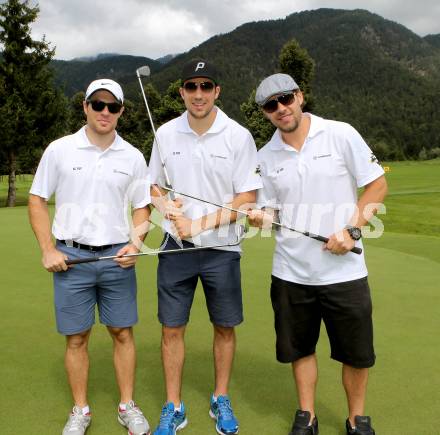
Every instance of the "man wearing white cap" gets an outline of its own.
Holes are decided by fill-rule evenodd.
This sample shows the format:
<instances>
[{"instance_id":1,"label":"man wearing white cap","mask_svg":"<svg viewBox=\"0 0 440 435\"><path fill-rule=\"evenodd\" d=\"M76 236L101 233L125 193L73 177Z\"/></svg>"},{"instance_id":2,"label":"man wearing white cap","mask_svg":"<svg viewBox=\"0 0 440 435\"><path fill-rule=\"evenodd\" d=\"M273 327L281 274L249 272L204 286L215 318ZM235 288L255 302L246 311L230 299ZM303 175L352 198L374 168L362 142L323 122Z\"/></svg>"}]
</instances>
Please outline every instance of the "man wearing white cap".
<instances>
[{"instance_id":1,"label":"man wearing white cap","mask_svg":"<svg viewBox=\"0 0 440 435\"><path fill-rule=\"evenodd\" d=\"M83 108L88 123L74 134L56 140L47 147L40 162L30 191L29 204L30 221L42 253L42 262L47 271L53 272L56 322L59 333L66 336L65 365L74 402L74 406L62 433L66 435L83 435L92 420L87 398L87 386L89 361L87 348L97 304L101 322L106 326L113 340L115 373L120 392L118 419L130 434L150 434L147 421L133 400L136 357L132 326L137 322L136 279L134 267L136 257L117 258L113 261L101 261L67 266L65 260L135 253L146 232L143 228L149 217L149 182L145 159L139 151L120 137L115 130L119 118L123 112L123 92L119 84L109 78L92 81L86 92ZM47 201L55 193L55 215L51 231L57 242L52 241ZM137 234L131 231L127 216L131 205L133 209L132 222Z\"/></svg>"},{"instance_id":2,"label":"man wearing white cap","mask_svg":"<svg viewBox=\"0 0 440 435\"><path fill-rule=\"evenodd\" d=\"M349 415L346 421L347 435L374 435L370 417L363 416L369 367L373 366L375 359L373 344L372 307L364 257L349 251L356 245L361 247L361 227L366 224L386 195L387 188L383 170L368 146L356 130L346 123L327 120L302 111L304 97L293 77L285 74L274 74L262 81L256 92L256 101L262 108L264 114L277 129L272 138L259 152L259 165L264 187L258 193L258 209L251 212L250 223L262 227L276 215L282 224L330 238L325 245L297 233L282 231L277 232L272 274L271 297L275 318L277 360L292 364L298 395L299 406L289 435L318 435L318 425L314 405L317 380L317 364L315 352L322 319L325 323L331 346L331 357L342 363L342 378L347 398ZM363 187L364 191L358 199L357 189Z\"/></svg>"}]
</instances>

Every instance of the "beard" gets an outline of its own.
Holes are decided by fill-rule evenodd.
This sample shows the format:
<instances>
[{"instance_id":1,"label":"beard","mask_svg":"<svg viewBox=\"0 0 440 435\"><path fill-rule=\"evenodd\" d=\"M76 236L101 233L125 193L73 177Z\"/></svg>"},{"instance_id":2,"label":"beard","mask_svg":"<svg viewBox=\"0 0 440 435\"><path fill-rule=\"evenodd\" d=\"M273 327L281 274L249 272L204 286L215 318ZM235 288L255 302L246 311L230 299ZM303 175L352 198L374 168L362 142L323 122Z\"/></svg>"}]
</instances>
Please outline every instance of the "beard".
<instances>
[{"instance_id":1,"label":"beard","mask_svg":"<svg viewBox=\"0 0 440 435\"><path fill-rule=\"evenodd\" d=\"M300 117L299 119L295 116L293 120L292 120L290 124L283 124L276 122L275 124L276 126L281 132L286 133L291 133L297 130L300 124Z\"/></svg>"},{"instance_id":2,"label":"beard","mask_svg":"<svg viewBox=\"0 0 440 435\"><path fill-rule=\"evenodd\" d=\"M291 125L287 126L278 126L278 129L284 133L291 133L297 130L299 126L299 122L296 120L294 120L294 121Z\"/></svg>"}]
</instances>

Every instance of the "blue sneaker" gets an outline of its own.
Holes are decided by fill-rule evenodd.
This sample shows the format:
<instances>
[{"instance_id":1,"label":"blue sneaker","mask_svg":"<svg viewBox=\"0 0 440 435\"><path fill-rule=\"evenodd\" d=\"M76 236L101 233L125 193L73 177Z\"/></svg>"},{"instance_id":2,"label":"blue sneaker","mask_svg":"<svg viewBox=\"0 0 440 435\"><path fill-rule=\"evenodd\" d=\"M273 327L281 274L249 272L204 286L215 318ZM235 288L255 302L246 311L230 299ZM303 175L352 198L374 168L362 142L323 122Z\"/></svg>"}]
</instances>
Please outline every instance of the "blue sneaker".
<instances>
[{"instance_id":1,"label":"blue sneaker","mask_svg":"<svg viewBox=\"0 0 440 435\"><path fill-rule=\"evenodd\" d=\"M166 403L162 409L159 425L154 432L153 435L175 435L177 431L182 429L186 426L188 422L186 418L185 409L183 402L181 402L180 411L175 411L173 403L169 402L170 403Z\"/></svg>"},{"instance_id":2,"label":"blue sneaker","mask_svg":"<svg viewBox=\"0 0 440 435\"><path fill-rule=\"evenodd\" d=\"M239 429L238 421L234 415L233 412L230 401L228 396L219 396L215 402L212 396L209 414L212 418L216 420L216 429L218 434L225 435L234 435L238 433Z\"/></svg>"}]
</instances>

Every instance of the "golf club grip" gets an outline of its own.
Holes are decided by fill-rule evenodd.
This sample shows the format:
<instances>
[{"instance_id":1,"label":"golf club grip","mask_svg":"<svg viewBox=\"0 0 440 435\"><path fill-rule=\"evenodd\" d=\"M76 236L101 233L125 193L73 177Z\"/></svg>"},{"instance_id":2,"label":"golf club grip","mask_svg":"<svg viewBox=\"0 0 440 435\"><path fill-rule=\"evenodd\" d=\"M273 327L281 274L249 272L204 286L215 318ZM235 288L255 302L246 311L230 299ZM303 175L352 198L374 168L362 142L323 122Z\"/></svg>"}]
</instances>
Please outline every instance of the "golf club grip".
<instances>
[{"instance_id":1,"label":"golf club grip","mask_svg":"<svg viewBox=\"0 0 440 435\"><path fill-rule=\"evenodd\" d=\"M305 235L319 241L326 243L330 240L329 239L325 237L311 233L306 232ZM358 247L354 247L349 251L359 255L362 254L362 249Z\"/></svg>"},{"instance_id":2,"label":"golf club grip","mask_svg":"<svg viewBox=\"0 0 440 435\"><path fill-rule=\"evenodd\" d=\"M87 258L77 259L67 260L65 261L66 265L70 265L77 264L85 263L99 261L99 258L97 257L93 257L91 258Z\"/></svg>"},{"instance_id":3,"label":"golf club grip","mask_svg":"<svg viewBox=\"0 0 440 435\"><path fill-rule=\"evenodd\" d=\"M359 255L362 254L362 249L358 247L353 247L351 250L351 252L355 253Z\"/></svg>"}]
</instances>

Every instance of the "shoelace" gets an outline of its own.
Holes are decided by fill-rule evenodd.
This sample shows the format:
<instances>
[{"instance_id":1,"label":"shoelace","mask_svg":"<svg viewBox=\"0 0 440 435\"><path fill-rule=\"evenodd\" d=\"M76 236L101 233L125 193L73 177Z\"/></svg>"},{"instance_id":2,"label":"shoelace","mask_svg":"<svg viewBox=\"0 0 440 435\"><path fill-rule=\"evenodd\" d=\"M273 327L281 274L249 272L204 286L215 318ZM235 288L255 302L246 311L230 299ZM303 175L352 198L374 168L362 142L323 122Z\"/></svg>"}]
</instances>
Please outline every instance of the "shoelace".
<instances>
[{"instance_id":1,"label":"shoelace","mask_svg":"<svg viewBox=\"0 0 440 435\"><path fill-rule=\"evenodd\" d=\"M132 420L134 424L142 424L144 421L144 417L142 412L134 403L130 403L127 407L125 412L129 419L134 419Z\"/></svg>"},{"instance_id":2,"label":"shoelace","mask_svg":"<svg viewBox=\"0 0 440 435\"><path fill-rule=\"evenodd\" d=\"M233 418L233 414L230 402L227 398L222 400L218 400L217 402L219 413L222 417L222 418L226 420L230 420Z\"/></svg>"},{"instance_id":3,"label":"shoelace","mask_svg":"<svg viewBox=\"0 0 440 435\"><path fill-rule=\"evenodd\" d=\"M67 427L68 431L81 429L84 423L85 423L84 419L84 415L79 413L76 409L73 409L72 413L69 418L69 420L67 424Z\"/></svg>"},{"instance_id":4,"label":"shoelace","mask_svg":"<svg viewBox=\"0 0 440 435\"><path fill-rule=\"evenodd\" d=\"M164 406L162 410L162 411L159 424L160 429L168 429L172 422L174 415L174 411L172 412L166 407L168 406Z\"/></svg>"}]
</instances>

